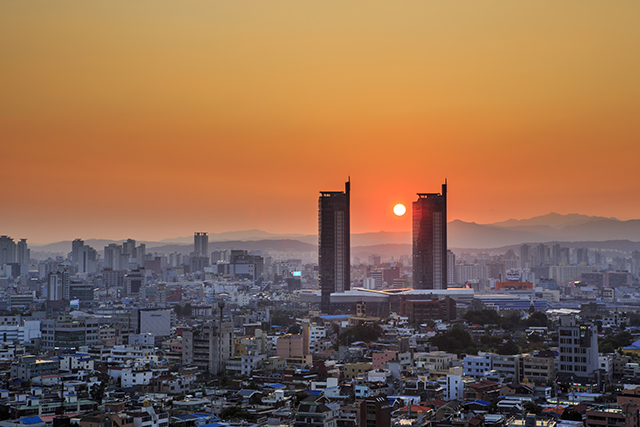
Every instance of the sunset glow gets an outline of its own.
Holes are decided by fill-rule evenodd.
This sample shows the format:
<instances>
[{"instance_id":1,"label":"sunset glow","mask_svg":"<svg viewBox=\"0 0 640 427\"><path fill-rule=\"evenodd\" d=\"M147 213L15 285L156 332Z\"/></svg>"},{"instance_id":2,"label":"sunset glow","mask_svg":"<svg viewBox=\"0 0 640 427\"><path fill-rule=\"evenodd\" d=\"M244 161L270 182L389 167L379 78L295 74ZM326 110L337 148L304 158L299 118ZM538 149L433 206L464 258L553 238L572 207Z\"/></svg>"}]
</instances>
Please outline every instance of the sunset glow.
<instances>
[{"instance_id":1,"label":"sunset glow","mask_svg":"<svg viewBox=\"0 0 640 427\"><path fill-rule=\"evenodd\" d=\"M318 191L340 187L350 174L352 182L352 232L403 231L409 226L383 207L437 187L446 177L450 185L448 218L484 223L556 212L635 218L640 217L640 174L635 162L640 155L640 84L640 55L640 2L539 1L535 2L336 2L195 2L59 1L0 2L2 66L0 70L0 154L3 159L0 220L4 233L44 241L82 236L151 239L189 235L196 229L217 232L255 228L276 232L315 233Z\"/></svg>"}]
</instances>

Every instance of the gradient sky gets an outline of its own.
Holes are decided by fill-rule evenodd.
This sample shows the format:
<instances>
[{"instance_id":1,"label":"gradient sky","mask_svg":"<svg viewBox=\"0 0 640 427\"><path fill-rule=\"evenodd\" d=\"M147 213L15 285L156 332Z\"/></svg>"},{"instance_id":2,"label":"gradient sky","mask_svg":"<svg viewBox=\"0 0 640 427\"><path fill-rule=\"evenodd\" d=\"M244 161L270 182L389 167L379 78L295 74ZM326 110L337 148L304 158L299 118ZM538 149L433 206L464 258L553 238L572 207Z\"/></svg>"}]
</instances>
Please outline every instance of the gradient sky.
<instances>
[{"instance_id":1,"label":"gradient sky","mask_svg":"<svg viewBox=\"0 0 640 427\"><path fill-rule=\"evenodd\" d=\"M157 239L186 235L198 230L213 232L257 228L273 232L311 234L317 232L317 199L319 190L340 190L349 174L352 180L352 232L409 230L409 216L394 218L392 208L396 202L411 203L416 192L438 192L445 177L449 183L449 218L484 223L556 212L640 219L640 2L636 0L598 1L329 1L29 1L7 0L0 2L0 232L40 243L78 237Z\"/></svg>"}]
</instances>

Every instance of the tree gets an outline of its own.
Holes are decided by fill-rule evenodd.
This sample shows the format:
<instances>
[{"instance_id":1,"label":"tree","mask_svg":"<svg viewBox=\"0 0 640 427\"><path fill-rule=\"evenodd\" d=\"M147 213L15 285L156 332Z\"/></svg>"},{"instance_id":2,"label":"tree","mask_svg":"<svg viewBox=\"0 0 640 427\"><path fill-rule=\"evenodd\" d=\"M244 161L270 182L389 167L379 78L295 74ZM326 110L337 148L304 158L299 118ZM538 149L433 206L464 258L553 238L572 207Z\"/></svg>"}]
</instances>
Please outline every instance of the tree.
<instances>
[{"instance_id":1,"label":"tree","mask_svg":"<svg viewBox=\"0 0 640 427\"><path fill-rule=\"evenodd\" d=\"M182 315L182 306L178 304L179 305L174 306L174 311L176 314L176 316L181 317Z\"/></svg>"},{"instance_id":2,"label":"tree","mask_svg":"<svg viewBox=\"0 0 640 427\"><path fill-rule=\"evenodd\" d=\"M508 341L497 348L496 352L501 355L511 355L518 354L520 351L519 347L514 341L510 340Z\"/></svg>"},{"instance_id":3,"label":"tree","mask_svg":"<svg viewBox=\"0 0 640 427\"><path fill-rule=\"evenodd\" d=\"M539 405L538 405L533 402L528 401L526 402L525 402L523 406L526 412L529 413L539 415L542 413L543 408Z\"/></svg>"},{"instance_id":4,"label":"tree","mask_svg":"<svg viewBox=\"0 0 640 427\"><path fill-rule=\"evenodd\" d=\"M183 316L187 317L191 317L192 315L192 307L190 303L186 303L184 307L182 308L182 312Z\"/></svg>"},{"instance_id":5,"label":"tree","mask_svg":"<svg viewBox=\"0 0 640 427\"><path fill-rule=\"evenodd\" d=\"M102 404L102 403L105 393L106 386L105 386L104 382L100 382L93 385L91 389L91 399L97 402L98 404Z\"/></svg>"},{"instance_id":6,"label":"tree","mask_svg":"<svg viewBox=\"0 0 640 427\"><path fill-rule=\"evenodd\" d=\"M516 311L512 311L512 312L502 318L501 325L503 329L508 330L513 330L518 329L521 325L521 317L520 313Z\"/></svg>"},{"instance_id":7,"label":"tree","mask_svg":"<svg viewBox=\"0 0 640 427\"><path fill-rule=\"evenodd\" d=\"M459 354L472 345L472 339L469 333L460 324L455 324L451 329L430 339L431 343L437 346L439 350L456 353Z\"/></svg>"},{"instance_id":8,"label":"tree","mask_svg":"<svg viewBox=\"0 0 640 427\"><path fill-rule=\"evenodd\" d=\"M301 334L302 330L299 324L295 323L289 327L287 331L287 333L295 335Z\"/></svg>"},{"instance_id":9,"label":"tree","mask_svg":"<svg viewBox=\"0 0 640 427\"><path fill-rule=\"evenodd\" d=\"M544 312L536 311L528 317L525 321L526 327L548 327L548 318Z\"/></svg>"},{"instance_id":10,"label":"tree","mask_svg":"<svg viewBox=\"0 0 640 427\"><path fill-rule=\"evenodd\" d=\"M256 416L251 414L246 410L238 406L233 406L224 409L222 413L222 418L226 420L237 419L243 419L251 421L255 421Z\"/></svg>"},{"instance_id":11,"label":"tree","mask_svg":"<svg viewBox=\"0 0 640 427\"><path fill-rule=\"evenodd\" d=\"M486 325L489 324L495 324L497 325L501 323L501 317L496 310L489 309L484 309L480 310L475 310L477 311L470 310L465 313L464 318L470 322L474 324Z\"/></svg>"},{"instance_id":12,"label":"tree","mask_svg":"<svg viewBox=\"0 0 640 427\"><path fill-rule=\"evenodd\" d=\"M636 313L630 313L628 317L628 322L629 326L640 326L640 314Z\"/></svg>"},{"instance_id":13,"label":"tree","mask_svg":"<svg viewBox=\"0 0 640 427\"><path fill-rule=\"evenodd\" d=\"M599 351L601 353L613 353L617 348L628 346L632 343L634 338L632 334L627 331L623 331L615 335L611 335L605 336L605 338L598 343Z\"/></svg>"},{"instance_id":14,"label":"tree","mask_svg":"<svg viewBox=\"0 0 640 427\"><path fill-rule=\"evenodd\" d=\"M480 343L487 349L491 349L495 348L503 343L503 339L500 337L488 334L485 334L480 337Z\"/></svg>"},{"instance_id":15,"label":"tree","mask_svg":"<svg viewBox=\"0 0 640 427\"><path fill-rule=\"evenodd\" d=\"M381 327L377 324L363 324L350 327L344 332L340 336L338 341L342 344L347 345L354 342L361 341L369 343L378 339L382 333Z\"/></svg>"}]
</instances>

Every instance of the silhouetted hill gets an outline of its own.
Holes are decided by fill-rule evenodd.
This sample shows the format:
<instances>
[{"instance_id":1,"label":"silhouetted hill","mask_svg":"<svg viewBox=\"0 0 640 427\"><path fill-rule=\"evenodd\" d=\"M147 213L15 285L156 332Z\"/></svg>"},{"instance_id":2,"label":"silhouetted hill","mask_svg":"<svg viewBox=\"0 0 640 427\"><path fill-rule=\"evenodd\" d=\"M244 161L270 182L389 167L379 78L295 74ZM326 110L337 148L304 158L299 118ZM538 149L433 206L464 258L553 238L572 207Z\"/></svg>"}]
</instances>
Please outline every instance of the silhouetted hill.
<instances>
[{"instance_id":1,"label":"silhouetted hill","mask_svg":"<svg viewBox=\"0 0 640 427\"><path fill-rule=\"evenodd\" d=\"M506 221L492 223L493 226L513 228L514 227L531 227L542 226L560 229L568 226L584 224L601 220L610 220L619 221L614 218L610 218L577 214L568 214L564 215L552 212L548 214L520 220L514 219L510 219Z\"/></svg>"}]
</instances>

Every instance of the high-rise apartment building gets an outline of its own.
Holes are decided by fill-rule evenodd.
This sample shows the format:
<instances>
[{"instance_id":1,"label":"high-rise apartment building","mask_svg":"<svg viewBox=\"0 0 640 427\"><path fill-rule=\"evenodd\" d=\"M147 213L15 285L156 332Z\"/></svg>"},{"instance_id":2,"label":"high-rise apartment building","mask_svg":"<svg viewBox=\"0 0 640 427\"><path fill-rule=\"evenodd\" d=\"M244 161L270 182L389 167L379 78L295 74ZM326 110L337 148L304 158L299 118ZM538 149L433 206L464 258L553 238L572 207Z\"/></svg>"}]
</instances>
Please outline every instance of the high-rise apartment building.
<instances>
[{"instance_id":1,"label":"high-rise apartment building","mask_svg":"<svg viewBox=\"0 0 640 427\"><path fill-rule=\"evenodd\" d=\"M345 185L345 192L332 192L324 191L320 192L318 213L319 219L319 277L321 292L321 311L325 313L331 313L330 298L331 293L342 292L350 289L350 180Z\"/></svg>"},{"instance_id":2,"label":"high-rise apartment building","mask_svg":"<svg viewBox=\"0 0 640 427\"><path fill-rule=\"evenodd\" d=\"M113 242L104 248L104 268L115 270L120 270L121 268L120 263L122 255L122 246L118 245Z\"/></svg>"},{"instance_id":3,"label":"high-rise apartment building","mask_svg":"<svg viewBox=\"0 0 640 427\"><path fill-rule=\"evenodd\" d=\"M81 239L74 239L72 243L71 261L72 265L76 271L78 270L78 266L82 257L81 252L84 245L84 241Z\"/></svg>"},{"instance_id":4,"label":"high-rise apartment building","mask_svg":"<svg viewBox=\"0 0 640 427\"><path fill-rule=\"evenodd\" d=\"M30 261L30 251L27 245L27 239L21 239L17 244L17 261L20 265L20 273L23 277L28 274Z\"/></svg>"},{"instance_id":5,"label":"high-rise apartment building","mask_svg":"<svg viewBox=\"0 0 640 427\"><path fill-rule=\"evenodd\" d=\"M442 187L442 193L418 193L418 200L413 203L413 277L414 289L447 289L447 223L446 182Z\"/></svg>"},{"instance_id":6,"label":"high-rise apartment building","mask_svg":"<svg viewBox=\"0 0 640 427\"><path fill-rule=\"evenodd\" d=\"M209 257L208 246L208 236L206 232L196 232L194 235L194 252L198 254L203 257Z\"/></svg>"},{"instance_id":7,"label":"high-rise apartment building","mask_svg":"<svg viewBox=\"0 0 640 427\"><path fill-rule=\"evenodd\" d=\"M530 266L530 259L531 255L530 246L526 244L522 244L520 248L520 265L521 269L529 268Z\"/></svg>"},{"instance_id":8,"label":"high-rise apartment building","mask_svg":"<svg viewBox=\"0 0 640 427\"><path fill-rule=\"evenodd\" d=\"M451 250L447 250L447 283L448 285L452 285L456 284L455 267L456 266L455 259L455 255Z\"/></svg>"},{"instance_id":9,"label":"high-rise apartment building","mask_svg":"<svg viewBox=\"0 0 640 427\"><path fill-rule=\"evenodd\" d=\"M48 300L62 300L64 299L69 300L70 298L69 283L70 285L69 277L69 273L65 268L64 270L55 272L49 272L47 279L47 288L45 293Z\"/></svg>"},{"instance_id":10,"label":"high-rise apartment building","mask_svg":"<svg viewBox=\"0 0 640 427\"><path fill-rule=\"evenodd\" d=\"M207 321L201 327L194 330L185 330L183 333L183 342L182 361L184 365L189 366L193 365L211 373L218 374L224 371L224 366L226 362L234 356L234 345L233 322L229 321L221 321Z\"/></svg>"},{"instance_id":11,"label":"high-rise apartment building","mask_svg":"<svg viewBox=\"0 0 640 427\"><path fill-rule=\"evenodd\" d=\"M16 262L16 245L12 238L8 236L0 236L0 267L5 264L14 263Z\"/></svg>"}]
</instances>

